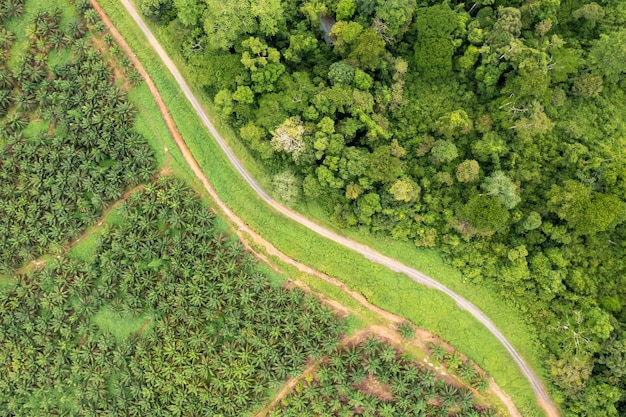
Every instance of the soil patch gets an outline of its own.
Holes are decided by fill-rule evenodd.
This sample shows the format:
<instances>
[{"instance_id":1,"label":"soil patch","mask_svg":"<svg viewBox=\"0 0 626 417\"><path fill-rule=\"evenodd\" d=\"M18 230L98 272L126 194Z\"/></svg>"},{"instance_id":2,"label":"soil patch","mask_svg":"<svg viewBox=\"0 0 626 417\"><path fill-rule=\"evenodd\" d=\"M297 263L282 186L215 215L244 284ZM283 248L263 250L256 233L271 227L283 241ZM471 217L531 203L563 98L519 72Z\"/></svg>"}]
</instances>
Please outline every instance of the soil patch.
<instances>
[{"instance_id":1,"label":"soil patch","mask_svg":"<svg viewBox=\"0 0 626 417\"><path fill-rule=\"evenodd\" d=\"M116 63L114 58L110 55L109 50L103 39L95 36L91 38L93 47L99 51L105 57L105 61L113 72L113 77L118 88L124 92L127 93L132 87L128 80L124 75L122 71Z\"/></svg>"},{"instance_id":2,"label":"soil patch","mask_svg":"<svg viewBox=\"0 0 626 417\"><path fill-rule=\"evenodd\" d=\"M358 389L364 393L371 396L375 396L378 400L383 401L390 401L394 399L393 395L390 390L388 384L382 384L376 380L374 376L368 373L368 376L360 383L353 386Z\"/></svg>"}]
</instances>

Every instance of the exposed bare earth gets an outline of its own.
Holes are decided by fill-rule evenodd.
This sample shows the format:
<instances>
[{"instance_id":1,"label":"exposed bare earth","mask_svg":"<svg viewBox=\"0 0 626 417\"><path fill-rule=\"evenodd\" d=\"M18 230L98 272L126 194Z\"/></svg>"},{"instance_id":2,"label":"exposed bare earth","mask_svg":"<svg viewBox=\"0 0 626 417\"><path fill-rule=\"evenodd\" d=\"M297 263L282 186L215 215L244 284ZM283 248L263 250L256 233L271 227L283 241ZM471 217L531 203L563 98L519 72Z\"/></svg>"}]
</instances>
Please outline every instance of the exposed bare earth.
<instances>
[{"instance_id":1,"label":"exposed bare earth","mask_svg":"<svg viewBox=\"0 0 626 417\"><path fill-rule=\"evenodd\" d=\"M388 385L383 385L378 381L369 373L366 378L360 383L355 386L359 390L369 395L377 397L381 401L386 401L393 400L393 394L391 393Z\"/></svg>"},{"instance_id":2,"label":"exposed bare earth","mask_svg":"<svg viewBox=\"0 0 626 417\"><path fill-rule=\"evenodd\" d=\"M406 320L371 304L360 294L347 288L341 281L322 273L287 256L253 230L234 213L219 197L209 182L191 153L179 132L173 119L156 86L143 66L96 0L89 1L101 17L104 24L109 28L111 35L124 51L145 81L175 142L186 162L209 195L210 195L221 212L235 228L235 232L250 249L250 243L263 248L268 255L277 257L282 262L290 265L302 272L319 278L337 287L352 297L365 307L379 315L391 323L398 324ZM506 406L512 416L521 416L512 401L491 381L490 388ZM439 341L438 337L423 330L418 330L417 335L422 341L426 340ZM558 416L558 413L549 401L542 405L550 416ZM385 330L388 339L391 333L395 339L401 337L395 332L382 326ZM130 7L136 15L134 8L128 1L122 0L122 4L129 10ZM290 392L286 386L281 391ZM214 128L210 132L215 135Z\"/></svg>"}]
</instances>

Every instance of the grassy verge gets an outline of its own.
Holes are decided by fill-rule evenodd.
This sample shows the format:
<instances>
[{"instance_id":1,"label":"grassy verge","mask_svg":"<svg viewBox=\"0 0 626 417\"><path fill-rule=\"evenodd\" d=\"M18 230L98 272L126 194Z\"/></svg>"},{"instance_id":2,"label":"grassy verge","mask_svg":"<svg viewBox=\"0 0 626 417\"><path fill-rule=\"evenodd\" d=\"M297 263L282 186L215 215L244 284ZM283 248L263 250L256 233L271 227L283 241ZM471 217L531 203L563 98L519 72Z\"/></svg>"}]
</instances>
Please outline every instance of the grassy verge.
<instances>
[{"instance_id":1,"label":"grassy verge","mask_svg":"<svg viewBox=\"0 0 626 417\"><path fill-rule=\"evenodd\" d=\"M146 330L151 323L152 320L150 316L146 314L136 317L134 317L117 313L108 307L104 307L92 317L92 322L98 326L101 331L111 333L119 343L125 339L128 335L137 333L142 330Z\"/></svg>"},{"instance_id":2,"label":"grassy verge","mask_svg":"<svg viewBox=\"0 0 626 417\"><path fill-rule=\"evenodd\" d=\"M417 285L404 276L372 263L344 248L320 237L300 226L279 216L261 202L232 169L215 143L203 127L154 52L148 48L143 36L119 3L113 0L101 0L101 4L123 34L154 80L170 109L179 129L211 183L229 206L252 227L288 255L340 279L350 287L361 292L372 302L385 309L406 317L421 327L438 334L478 363L494 376L495 380L514 400L524 415L540 415L532 390L504 349L486 329L442 294ZM541 364L541 351L519 314L486 289L464 283L461 273L446 265L435 251L419 250L410 244L361 234L351 231L341 231L442 281L479 306L493 321L540 374L545 376L545 369ZM240 158L248 162L247 167L264 182L261 168L256 166L228 127L218 122L218 126L228 139ZM177 44L166 28L152 28L170 52L177 51ZM306 213L315 215L319 222L325 222L314 208L307 208ZM185 73L180 57L172 54L180 69ZM139 97L143 105L150 106L151 98ZM187 168L178 164L177 169L190 176ZM210 113L214 114L207 99L205 104ZM168 149L172 152L174 144L170 142Z\"/></svg>"},{"instance_id":3,"label":"grassy verge","mask_svg":"<svg viewBox=\"0 0 626 417\"><path fill-rule=\"evenodd\" d=\"M0 291L9 290L7 289L13 288L14 285L16 281L14 277L7 275L0 274Z\"/></svg>"}]
</instances>

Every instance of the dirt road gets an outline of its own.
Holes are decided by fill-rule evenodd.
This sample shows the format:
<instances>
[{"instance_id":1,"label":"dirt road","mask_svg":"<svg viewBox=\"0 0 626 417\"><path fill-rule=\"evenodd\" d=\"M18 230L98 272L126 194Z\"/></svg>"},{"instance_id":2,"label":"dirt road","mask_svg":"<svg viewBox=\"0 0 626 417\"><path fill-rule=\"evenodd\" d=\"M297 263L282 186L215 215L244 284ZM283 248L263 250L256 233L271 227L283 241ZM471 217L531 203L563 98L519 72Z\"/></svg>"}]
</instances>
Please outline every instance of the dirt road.
<instances>
[{"instance_id":1,"label":"dirt road","mask_svg":"<svg viewBox=\"0 0 626 417\"><path fill-rule=\"evenodd\" d=\"M119 0L141 30L150 44L173 76L200 119L216 141L232 165L262 200L286 217L308 228L318 234L359 253L368 259L392 270L406 275L414 281L427 287L439 290L454 300L459 307L467 311L486 327L507 350L530 384L537 397L538 402L550 417L560 416L558 411L551 401L548 394L536 374L489 318L473 304L441 283L424 274L374 250L369 247L329 230L298 213L276 202L257 182L248 172L216 129L206 113L175 65L145 23L130 0ZM235 222L241 231L248 227L221 201L211 186L178 132L166 106L149 76L108 18L102 20L110 28L113 36L132 59L163 112L167 124L186 161L205 188L217 203L220 209L236 218ZM91 4L101 15L106 16L95 0L90 0Z\"/></svg>"}]
</instances>

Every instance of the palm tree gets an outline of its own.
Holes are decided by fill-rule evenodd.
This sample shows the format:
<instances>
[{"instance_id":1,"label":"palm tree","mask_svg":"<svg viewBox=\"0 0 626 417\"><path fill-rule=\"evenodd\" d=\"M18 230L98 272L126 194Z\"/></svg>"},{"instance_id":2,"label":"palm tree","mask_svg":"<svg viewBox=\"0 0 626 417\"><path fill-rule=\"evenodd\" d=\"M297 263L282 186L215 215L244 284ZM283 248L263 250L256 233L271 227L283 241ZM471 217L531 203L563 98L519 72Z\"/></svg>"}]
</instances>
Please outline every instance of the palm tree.
<instances>
[{"instance_id":1,"label":"palm tree","mask_svg":"<svg viewBox=\"0 0 626 417\"><path fill-rule=\"evenodd\" d=\"M446 349L441 345L439 344L429 343L429 348L432 355L434 359L438 362L442 362L444 358L447 353Z\"/></svg>"},{"instance_id":2,"label":"palm tree","mask_svg":"<svg viewBox=\"0 0 626 417\"><path fill-rule=\"evenodd\" d=\"M141 75L136 69L132 69L128 74L128 80L132 86L138 86L143 80L142 76Z\"/></svg>"},{"instance_id":3,"label":"palm tree","mask_svg":"<svg viewBox=\"0 0 626 417\"><path fill-rule=\"evenodd\" d=\"M481 393L485 392L489 386L489 382L486 377L478 375L472 382L471 380L471 386Z\"/></svg>"},{"instance_id":4,"label":"palm tree","mask_svg":"<svg viewBox=\"0 0 626 417\"><path fill-rule=\"evenodd\" d=\"M383 417L392 417L395 415L396 409L391 403L384 403L379 407L378 411L380 416Z\"/></svg>"},{"instance_id":5,"label":"palm tree","mask_svg":"<svg viewBox=\"0 0 626 417\"><path fill-rule=\"evenodd\" d=\"M93 25L97 23L100 19L98 14L95 10L91 9L84 11L84 17L88 24Z\"/></svg>"},{"instance_id":6,"label":"palm tree","mask_svg":"<svg viewBox=\"0 0 626 417\"><path fill-rule=\"evenodd\" d=\"M385 343L381 345L381 346L379 354L380 358L387 364L391 363L396 361L397 352L393 346L387 343Z\"/></svg>"},{"instance_id":7,"label":"palm tree","mask_svg":"<svg viewBox=\"0 0 626 417\"><path fill-rule=\"evenodd\" d=\"M1 114L5 114L5 112L11 105L13 101L12 95L10 91L8 90L0 90L0 110ZM2 82L2 76L0 72L0 85Z\"/></svg>"},{"instance_id":8,"label":"palm tree","mask_svg":"<svg viewBox=\"0 0 626 417\"><path fill-rule=\"evenodd\" d=\"M378 375L380 378L379 374L382 368L382 367L380 359L376 356L372 355L367 358L364 365L365 370L369 373L373 375Z\"/></svg>"},{"instance_id":9,"label":"palm tree","mask_svg":"<svg viewBox=\"0 0 626 417\"><path fill-rule=\"evenodd\" d=\"M362 407L364 403L366 397L364 393L358 390L352 390L349 396L348 404L354 409L356 409Z\"/></svg>"},{"instance_id":10,"label":"palm tree","mask_svg":"<svg viewBox=\"0 0 626 417\"><path fill-rule=\"evenodd\" d=\"M434 382L435 384L436 377L434 373L428 369L422 369L420 373L419 383L420 385L421 386L425 388L434 387Z\"/></svg>"},{"instance_id":11,"label":"palm tree","mask_svg":"<svg viewBox=\"0 0 626 417\"><path fill-rule=\"evenodd\" d=\"M67 26L67 32L70 37L74 39L82 39L86 33L87 29L81 19L76 19L69 22Z\"/></svg>"},{"instance_id":12,"label":"palm tree","mask_svg":"<svg viewBox=\"0 0 626 417\"><path fill-rule=\"evenodd\" d=\"M2 6L1 5L3 15L7 18L20 17L24 11L24 2L21 0L6 0Z\"/></svg>"},{"instance_id":13,"label":"palm tree","mask_svg":"<svg viewBox=\"0 0 626 417\"><path fill-rule=\"evenodd\" d=\"M7 115L4 123L7 130L7 136L21 131L26 127L27 123L26 117L22 112L14 111Z\"/></svg>"},{"instance_id":14,"label":"palm tree","mask_svg":"<svg viewBox=\"0 0 626 417\"><path fill-rule=\"evenodd\" d=\"M471 381L476 377L477 373L475 369L471 363L467 361L466 361L461 364L461 365L458 370L458 374L463 380L467 381Z\"/></svg>"},{"instance_id":15,"label":"palm tree","mask_svg":"<svg viewBox=\"0 0 626 417\"><path fill-rule=\"evenodd\" d=\"M462 358L458 352L455 352L451 354L449 353L445 355L444 361L450 370L454 371L455 370L460 366L462 362Z\"/></svg>"},{"instance_id":16,"label":"palm tree","mask_svg":"<svg viewBox=\"0 0 626 417\"><path fill-rule=\"evenodd\" d=\"M465 389L461 389L457 397L459 407L464 411L467 411L471 409L473 405L474 397L473 393L469 390Z\"/></svg>"},{"instance_id":17,"label":"palm tree","mask_svg":"<svg viewBox=\"0 0 626 417\"><path fill-rule=\"evenodd\" d=\"M455 405L457 401L457 397L460 391L455 387L446 383L441 390L440 395L442 399L444 405L449 408Z\"/></svg>"},{"instance_id":18,"label":"palm tree","mask_svg":"<svg viewBox=\"0 0 626 417\"><path fill-rule=\"evenodd\" d=\"M10 50L12 46L15 39L15 35L4 27L0 27L0 49L6 50Z\"/></svg>"}]
</instances>

